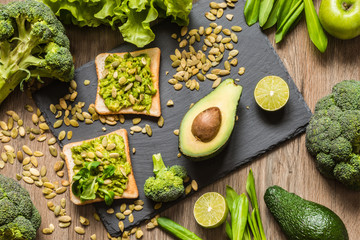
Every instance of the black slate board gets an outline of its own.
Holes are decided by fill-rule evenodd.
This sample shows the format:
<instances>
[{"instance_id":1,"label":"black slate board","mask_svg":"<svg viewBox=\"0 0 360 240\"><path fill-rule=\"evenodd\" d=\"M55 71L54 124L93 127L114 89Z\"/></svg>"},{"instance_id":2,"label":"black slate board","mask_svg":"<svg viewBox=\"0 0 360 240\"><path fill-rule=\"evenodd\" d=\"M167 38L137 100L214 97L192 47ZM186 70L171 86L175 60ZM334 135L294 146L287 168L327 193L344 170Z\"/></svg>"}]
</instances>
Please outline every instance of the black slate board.
<instances>
[{"instance_id":1,"label":"black slate board","mask_svg":"<svg viewBox=\"0 0 360 240\"><path fill-rule=\"evenodd\" d=\"M153 208L154 204L143 195L143 187L145 180L152 175L152 154L160 152L167 165L180 164L186 166L190 176L196 180L201 188L214 182L283 142L303 132L311 116L311 112L287 71L265 35L258 26L248 27L245 23L242 12L244 1L239 1L234 9L226 9L224 14L234 14L234 19L230 22L224 16L216 22L226 28L236 25L243 26L243 31L237 34L240 42L234 46L240 52L238 58L239 62L238 66L233 68L230 77L239 78L237 71L240 66L244 66L246 70L239 83L243 86L243 91L237 112L239 118L235 125L234 130L229 143L217 157L203 162L193 162L182 157L177 159L178 147L178 138L173 134L173 130L179 128L180 122L190 105L209 93L212 85L211 81L200 82L200 91L191 91L185 88L178 93L167 82L176 71L171 66L170 56L178 46L177 42L169 36L174 32L179 33L180 27L167 21L161 23L153 28L157 38L149 47L158 47L162 50L161 57L160 82L161 102L165 124L163 128L157 127L157 119L149 117L144 117L140 125L150 124L154 132L152 137L138 133L129 136L130 148L136 147L136 154L131 156L133 168L141 199L145 201L144 210L134 213L135 221L131 224L126 220L124 221L126 230L153 216L176 203L164 204L160 210L155 211ZM266 75L277 75L286 80L290 89L290 98L288 104L280 111L271 114L262 110L255 104L253 93L256 83ZM83 101L87 103L84 109L95 100L97 81L94 63L93 61L84 65L76 70L75 79L78 84L78 94L77 101ZM48 110L51 103L57 104L59 98L67 94L68 84L60 83L54 83L36 93L34 97L38 106L44 114L51 127L55 120L54 115ZM101 130L104 125L97 121L91 125L82 124L77 128L68 127L64 125L60 128L51 130L56 137L61 130L73 130L72 142L96 137L105 133ZM209 25L210 21L204 17L204 13L209 10L208 1L201 0L194 6L190 16L190 29ZM115 214L110 215L105 212L108 208L103 202L94 205L108 232L113 236L117 236L121 234ZM126 122L112 127L106 126L107 132L120 128L129 129L132 124L131 119L135 116L126 116ZM132 51L137 48L129 44L124 44L110 52L119 52ZM117 212L123 200L114 201L113 207ZM171 98L174 102L174 107L168 108L165 103ZM91 84L87 86L82 85L85 79L91 80ZM69 140L63 140L60 145L68 144ZM195 44L195 49L199 49L203 45ZM169 70L168 76L164 73ZM223 67L223 61L219 66Z\"/></svg>"}]
</instances>

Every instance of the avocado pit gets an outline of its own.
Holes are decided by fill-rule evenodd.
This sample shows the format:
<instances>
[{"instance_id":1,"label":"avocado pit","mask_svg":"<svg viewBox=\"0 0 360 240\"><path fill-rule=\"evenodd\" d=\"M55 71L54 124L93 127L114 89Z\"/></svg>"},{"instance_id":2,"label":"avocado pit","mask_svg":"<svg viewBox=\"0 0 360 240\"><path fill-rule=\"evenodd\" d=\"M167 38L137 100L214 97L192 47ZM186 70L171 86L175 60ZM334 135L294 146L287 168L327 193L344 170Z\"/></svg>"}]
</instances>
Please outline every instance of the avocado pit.
<instances>
[{"instance_id":1,"label":"avocado pit","mask_svg":"<svg viewBox=\"0 0 360 240\"><path fill-rule=\"evenodd\" d=\"M219 108L217 107L211 107L201 112L197 115L193 121L191 129L191 131L195 138L203 142L208 142L215 138L220 128L222 119L221 116L221 112Z\"/></svg>"}]
</instances>

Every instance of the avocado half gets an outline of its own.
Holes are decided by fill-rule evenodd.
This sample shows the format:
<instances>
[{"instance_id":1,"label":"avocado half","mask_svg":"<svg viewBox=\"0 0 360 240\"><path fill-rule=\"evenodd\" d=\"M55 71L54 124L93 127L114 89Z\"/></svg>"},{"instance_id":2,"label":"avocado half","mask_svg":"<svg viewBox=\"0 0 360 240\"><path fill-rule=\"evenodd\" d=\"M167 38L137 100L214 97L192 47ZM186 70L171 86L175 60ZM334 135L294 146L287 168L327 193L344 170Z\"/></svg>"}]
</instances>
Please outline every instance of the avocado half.
<instances>
[{"instance_id":1,"label":"avocado half","mask_svg":"<svg viewBox=\"0 0 360 240\"><path fill-rule=\"evenodd\" d=\"M198 161L207 159L212 157L219 153L220 151L227 142L233 130L236 116L237 106L241 96L242 90L242 86L235 84L234 79L227 79L220 84L217 88L194 104L184 116L180 124L179 141L179 149L183 155L193 160ZM202 141L199 137L194 136L193 125L195 119L203 112L210 109L218 109L216 113L220 112L220 123L212 139L210 140Z\"/></svg>"}]
</instances>

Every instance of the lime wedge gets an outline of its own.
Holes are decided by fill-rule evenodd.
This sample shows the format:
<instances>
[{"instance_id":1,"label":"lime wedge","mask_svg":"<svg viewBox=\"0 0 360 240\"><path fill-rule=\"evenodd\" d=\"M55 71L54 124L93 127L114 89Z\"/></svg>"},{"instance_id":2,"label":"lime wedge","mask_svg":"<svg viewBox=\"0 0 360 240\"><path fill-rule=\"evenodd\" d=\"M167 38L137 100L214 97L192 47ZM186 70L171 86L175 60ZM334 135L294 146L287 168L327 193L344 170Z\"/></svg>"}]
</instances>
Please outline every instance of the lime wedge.
<instances>
[{"instance_id":1,"label":"lime wedge","mask_svg":"<svg viewBox=\"0 0 360 240\"><path fill-rule=\"evenodd\" d=\"M228 210L225 198L220 194L216 192L209 192L204 194L195 202L193 214L198 224L205 228L214 228L220 226L226 219L228 214Z\"/></svg>"},{"instance_id":2,"label":"lime wedge","mask_svg":"<svg viewBox=\"0 0 360 240\"><path fill-rule=\"evenodd\" d=\"M258 82L255 88L254 93L254 97L257 104L263 109L267 111L275 111L280 109L285 106L289 98L289 88L287 83L281 78L277 76L266 76Z\"/></svg>"}]
</instances>

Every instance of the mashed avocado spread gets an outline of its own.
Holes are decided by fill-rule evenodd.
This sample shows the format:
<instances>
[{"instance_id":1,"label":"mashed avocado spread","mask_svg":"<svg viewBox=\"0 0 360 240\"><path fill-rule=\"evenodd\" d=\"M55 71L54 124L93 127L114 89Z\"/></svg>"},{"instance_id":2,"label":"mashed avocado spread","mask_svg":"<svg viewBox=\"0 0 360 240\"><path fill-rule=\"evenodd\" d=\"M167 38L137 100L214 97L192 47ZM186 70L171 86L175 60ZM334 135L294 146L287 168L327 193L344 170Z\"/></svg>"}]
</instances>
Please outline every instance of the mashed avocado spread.
<instances>
[{"instance_id":1,"label":"mashed avocado spread","mask_svg":"<svg viewBox=\"0 0 360 240\"><path fill-rule=\"evenodd\" d=\"M73 168L74 173L72 189L73 193L83 201L95 199L97 197L104 198L106 203L110 206L115 196L121 196L127 187L128 179L128 175L131 171L131 165L127 162L126 157L124 139L120 136L116 134L110 134L99 138L84 142L81 145L72 147L71 150L75 165Z\"/></svg>"},{"instance_id":2,"label":"mashed avocado spread","mask_svg":"<svg viewBox=\"0 0 360 240\"><path fill-rule=\"evenodd\" d=\"M112 54L107 57L105 61L105 77L101 79L99 85L100 89L99 94L104 100L105 104L110 111L116 112L124 108L132 107L133 110L138 111L145 111L149 112L152 102L152 96L156 94L157 90L153 87L152 74L150 68L151 59L146 53L135 57L128 53L121 57L115 54Z\"/></svg>"}]
</instances>

